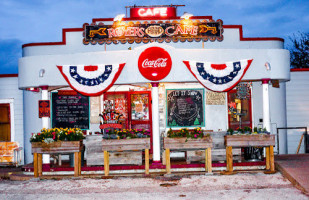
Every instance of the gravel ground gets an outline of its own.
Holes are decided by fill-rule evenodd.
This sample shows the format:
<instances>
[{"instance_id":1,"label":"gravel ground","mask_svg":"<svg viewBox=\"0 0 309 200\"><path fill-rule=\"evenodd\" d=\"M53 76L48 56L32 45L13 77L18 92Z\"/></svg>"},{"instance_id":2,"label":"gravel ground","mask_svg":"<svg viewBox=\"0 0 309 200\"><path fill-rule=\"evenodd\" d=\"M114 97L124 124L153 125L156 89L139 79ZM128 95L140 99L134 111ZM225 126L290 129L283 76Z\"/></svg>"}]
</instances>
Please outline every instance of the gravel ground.
<instances>
[{"instance_id":1,"label":"gravel ground","mask_svg":"<svg viewBox=\"0 0 309 200\"><path fill-rule=\"evenodd\" d=\"M116 200L141 199L145 200L150 199L158 199L162 200L169 199L186 199L190 200L194 199L218 199L222 200L227 199L269 199L273 200L278 199L282 200L287 199L298 200L309 199L309 197L301 193L298 189L294 188L292 184L279 173L272 175L265 175L262 173L241 173L231 176L216 175L210 176L204 176L198 175L180 178L167 178L163 177L149 178L125 178L103 179L75 179L53 180L41 180L35 179L28 181L16 181L0 180L0 199L58 199L56 200L82 199L86 200L91 199L111 199Z\"/></svg>"}]
</instances>

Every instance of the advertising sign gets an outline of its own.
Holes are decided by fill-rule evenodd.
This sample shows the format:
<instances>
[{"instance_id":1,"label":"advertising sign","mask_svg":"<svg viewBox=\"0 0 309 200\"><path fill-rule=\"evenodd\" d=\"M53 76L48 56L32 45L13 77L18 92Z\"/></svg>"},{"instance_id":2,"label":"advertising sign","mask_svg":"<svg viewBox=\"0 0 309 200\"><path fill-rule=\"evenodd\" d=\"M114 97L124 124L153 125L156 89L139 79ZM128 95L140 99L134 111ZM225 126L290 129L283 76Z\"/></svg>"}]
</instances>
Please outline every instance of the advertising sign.
<instances>
[{"instance_id":1,"label":"advertising sign","mask_svg":"<svg viewBox=\"0 0 309 200\"><path fill-rule=\"evenodd\" d=\"M143 51L140 55L138 61L138 67L140 72L145 78L149 80L156 81L160 80L166 77L169 73L171 69L172 65L172 60L168 52L162 48L158 47L150 47Z\"/></svg>"},{"instance_id":2,"label":"advertising sign","mask_svg":"<svg viewBox=\"0 0 309 200\"><path fill-rule=\"evenodd\" d=\"M48 100L39 100L39 118L46 117L50 117L50 101Z\"/></svg>"},{"instance_id":3,"label":"advertising sign","mask_svg":"<svg viewBox=\"0 0 309 200\"><path fill-rule=\"evenodd\" d=\"M142 18L153 17L168 18L172 18L176 17L176 8L174 7L133 7L135 8L130 8L130 17L133 18Z\"/></svg>"},{"instance_id":4,"label":"advertising sign","mask_svg":"<svg viewBox=\"0 0 309 200\"><path fill-rule=\"evenodd\" d=\"M135 22L137 23L129 22L128 23L122 22L116 22L112 25L106 25L102 24L94 25L84 24L84 36L83 43L86 45L90 43L93 44L99 43L100 44L108 44L115 43L113 44L124 43L147 43L151 41L156 41L161 43L165 41L168 43L172 41L175 42L182 42L189 41L187 42L198 41L209 41L207 40L214 41L216 40L221 41L223 40L223 35L222 20L212 21L214 20L203 20L202 22L198 21L185 20L177 22L178 21L163 23L151 23L143 22L145 23Z\"/></svg>"},{"instance_id":5,"label":"advertising sign","mask_svg":"<svg viewBox=\"0 0 309 200\"><path fill-rule=\"evenodd\" d=\"M204 89L181 89L177 90L167 90L167 127L196 127L205 125L204 116Z\"/></svg>"}]
</instances>

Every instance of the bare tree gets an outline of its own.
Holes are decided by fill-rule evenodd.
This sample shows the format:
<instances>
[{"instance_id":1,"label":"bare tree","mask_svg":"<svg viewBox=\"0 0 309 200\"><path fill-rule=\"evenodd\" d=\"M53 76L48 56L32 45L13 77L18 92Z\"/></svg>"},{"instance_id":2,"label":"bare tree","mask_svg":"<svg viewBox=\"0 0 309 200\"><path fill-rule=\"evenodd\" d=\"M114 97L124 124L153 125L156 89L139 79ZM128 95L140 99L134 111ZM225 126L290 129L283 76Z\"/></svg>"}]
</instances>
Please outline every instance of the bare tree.
<instances>
[{"instance_id":1,"label":"bare tree","mask_svg":"<svg viewBox=\"0 0 309 200\"><path fill-rule=\"evenodd\" d=\"M291 53L291 68L309 68L309 33L305 33L299 32L297 34L293 34L293 36L288 38L291 40L293 46L290 48L289 49Z\"/></svg>"}]
</instances>

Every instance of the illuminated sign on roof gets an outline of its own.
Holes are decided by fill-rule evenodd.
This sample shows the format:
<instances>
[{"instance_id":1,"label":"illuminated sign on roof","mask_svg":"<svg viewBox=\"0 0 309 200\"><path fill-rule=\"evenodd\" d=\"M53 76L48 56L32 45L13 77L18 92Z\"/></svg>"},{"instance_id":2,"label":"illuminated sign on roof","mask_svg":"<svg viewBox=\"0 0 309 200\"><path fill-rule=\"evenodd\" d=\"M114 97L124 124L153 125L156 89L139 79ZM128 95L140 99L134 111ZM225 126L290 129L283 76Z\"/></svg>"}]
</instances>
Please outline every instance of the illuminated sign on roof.
<instances>
[{"instance_id":1,"label":"illuminated sign on roof","mask_svg":"<svg viewBox=\"0 0 309 200\"><path fill-rule=\"evenodd\" d=\"M133 7L135 8L130 8L130 17L133 18L147 18L151 17L168 18L175 18L176 16L176 8L174 7Z\"/></svg>"}]
</instances>

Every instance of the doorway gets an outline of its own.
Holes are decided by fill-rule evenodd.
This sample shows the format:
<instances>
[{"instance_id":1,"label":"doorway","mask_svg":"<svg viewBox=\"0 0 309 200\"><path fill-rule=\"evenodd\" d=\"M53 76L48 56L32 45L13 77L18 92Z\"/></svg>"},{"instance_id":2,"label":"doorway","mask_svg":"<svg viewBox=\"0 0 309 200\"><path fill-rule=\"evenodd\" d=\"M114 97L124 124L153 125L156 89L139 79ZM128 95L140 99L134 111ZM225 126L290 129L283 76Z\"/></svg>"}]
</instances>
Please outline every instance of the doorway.
<instances>
[{"instance_id":1,"label":"doorway","mask_svg":"<svg viewBox=\"0 0 309 200\"><path fill-rule=\"evenodd\" d=\"M251 99L251 92L252 91L248 90L246 95L240 94L242 95L240 95L238 90L234 89L227 93L228 101L228 118L229 128L235 130L239 128L249 127L252 128L252 118Z\"/></svg>"},{"instance_id":2,"label":"doorway","mask_svg":"<svg viewBox=\"0 0 309 200\"><path fill-rule=\"evenodd\" d=\"M0 104L0 141L11 141L11 125L10 108L10 104L9 104L3 103L5 104Z\"/></svg>"}]
</instances>

